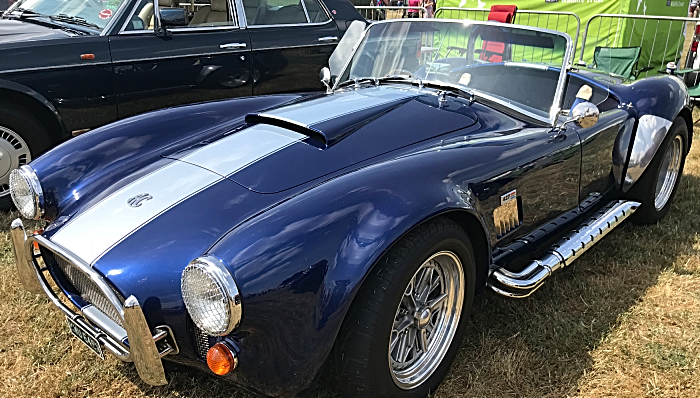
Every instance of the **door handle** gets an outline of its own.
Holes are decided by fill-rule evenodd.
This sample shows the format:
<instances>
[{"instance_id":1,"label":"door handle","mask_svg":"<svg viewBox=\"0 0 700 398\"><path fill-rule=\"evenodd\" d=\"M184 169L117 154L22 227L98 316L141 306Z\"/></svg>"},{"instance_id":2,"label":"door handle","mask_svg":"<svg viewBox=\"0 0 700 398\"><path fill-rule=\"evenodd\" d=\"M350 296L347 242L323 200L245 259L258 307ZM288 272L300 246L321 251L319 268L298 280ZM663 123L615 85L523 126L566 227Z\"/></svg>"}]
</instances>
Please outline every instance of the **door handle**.
<instances>
[{"instance_id":1,"label":"door handle","mask_svg":"<svg viewBox=\"0 0 700 398\"><path fill-rule=\"evenodd\" d=\"M220 49L229 50L242 49L246 48L246 44L244 43L227 43L229 44L224 44L220 45Z\"/></svg>"},{"instance_id":2,"label":"door handle","mask_svg":"<svg viewBox=\"0 0 700 398\"><path fill-rule=\"evenodd\" d=\"M329 36L325 37L322 37L317 40L320 42L333 42L338 40L338 38L334 36Z\"/></svg>"}]
</instances>

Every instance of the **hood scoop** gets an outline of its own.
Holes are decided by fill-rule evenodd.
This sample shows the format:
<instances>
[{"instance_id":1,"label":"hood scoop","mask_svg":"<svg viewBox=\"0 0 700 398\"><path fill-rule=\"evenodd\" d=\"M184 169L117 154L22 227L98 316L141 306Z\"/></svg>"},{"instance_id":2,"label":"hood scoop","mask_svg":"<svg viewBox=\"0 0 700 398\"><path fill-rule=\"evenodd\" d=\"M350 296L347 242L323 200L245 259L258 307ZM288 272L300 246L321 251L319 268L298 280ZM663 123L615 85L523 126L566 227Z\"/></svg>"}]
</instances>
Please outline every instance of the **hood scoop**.
<instances>
[{"instance_id":1,"label":"hood scoop","mask_svg":"<svg viewBox=\"0 0 700 398\"><path fill-rule=\"evenodd\" d=\"M435 94L418 90L380 87L334 94L264 112L247 114L246 125L219 140L166 156L207 169L254 191L261 193L277 193L328 176L336 172L380 157L449 132L466 129L476 124L477 116L470 108L469 102L449 97L441 103Z\"/></svg>"}]
</instances>

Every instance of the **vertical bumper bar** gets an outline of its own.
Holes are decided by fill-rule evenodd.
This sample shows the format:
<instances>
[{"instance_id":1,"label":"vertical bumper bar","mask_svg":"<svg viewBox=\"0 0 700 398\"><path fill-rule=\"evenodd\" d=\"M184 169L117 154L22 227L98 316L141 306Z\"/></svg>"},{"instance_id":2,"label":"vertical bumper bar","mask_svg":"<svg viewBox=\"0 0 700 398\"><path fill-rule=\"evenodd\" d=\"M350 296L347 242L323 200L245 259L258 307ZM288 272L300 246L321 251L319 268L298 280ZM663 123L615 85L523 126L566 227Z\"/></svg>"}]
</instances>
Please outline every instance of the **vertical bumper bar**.
<instances>
[{"instance_id":1,"label":"vertical bumper bar","mask_svg":"<svg viewBox=\"0 0 700 398\"><path fill-rule=\"evenodd\" d=\"M165 385L167 382L159 352L144 316L138 300L132 295L127 298L124 304L124 326L127 332L131 353L131 357L142 380L151 385Z\"/></svg>"},{"instance_id":2,"label":"vertical bumper bar","mask_svg":"<svg viewBox=\"0 0 700 398\"><path fill-rule=\"evenodd\" d=\"M11 236L18 274L20 280L25 289L33 293L37 294L44 293L36 274L35 268L29 255L32 253L32 248L26 248L26 236L22 221L16 218L11 224Z\"/></svg>"}]
</instances>

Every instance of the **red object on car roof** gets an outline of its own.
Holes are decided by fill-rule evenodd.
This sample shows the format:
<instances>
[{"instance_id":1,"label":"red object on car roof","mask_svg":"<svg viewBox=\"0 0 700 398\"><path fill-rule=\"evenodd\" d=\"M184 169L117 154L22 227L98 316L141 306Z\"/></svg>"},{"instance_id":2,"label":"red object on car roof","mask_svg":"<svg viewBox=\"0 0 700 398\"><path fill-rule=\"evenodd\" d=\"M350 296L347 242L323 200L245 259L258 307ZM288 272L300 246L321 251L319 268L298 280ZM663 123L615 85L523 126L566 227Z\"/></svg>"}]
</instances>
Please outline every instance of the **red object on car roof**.
<instances>
[{"instance_id":1,"label":"red object on car roof","mask_svg":"<svg viewBox=\"0 0 700 398\"><path fill-rule=\"evenodd\" d=\"M517 11L517 6L513 5L492 5L488 17L488 21L493 21L505 23L512 23L513 20ZM489 62L502 62L503 56L505 49L505 44L491 41L483 41L482 48L483 51L480 58Z\"/></svg>"}]
</instances>

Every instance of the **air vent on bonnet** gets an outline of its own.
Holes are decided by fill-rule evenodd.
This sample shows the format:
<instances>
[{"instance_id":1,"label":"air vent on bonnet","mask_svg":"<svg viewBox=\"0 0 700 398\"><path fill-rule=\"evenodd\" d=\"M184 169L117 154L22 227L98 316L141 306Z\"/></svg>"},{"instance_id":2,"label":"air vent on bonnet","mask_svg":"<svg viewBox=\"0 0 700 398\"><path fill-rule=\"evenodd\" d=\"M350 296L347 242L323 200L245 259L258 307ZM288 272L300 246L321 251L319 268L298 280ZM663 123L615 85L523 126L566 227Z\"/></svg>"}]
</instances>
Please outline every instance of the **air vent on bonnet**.
<instances>
[{"instance_id":1,"label":"air vent on bonnet","mask_svg":"<svg viewBox=\"0 0 700 398\"><path fill-rule=\"evenodd\" d=\"M307 136L311 138L323 148L327 147L328 141L327 137L322 132L307 125L291 120L277 116L266 114L248 114L245 119L246 123L251 124L265 124L287 129Z\"/></svg>"}]
</instances>

